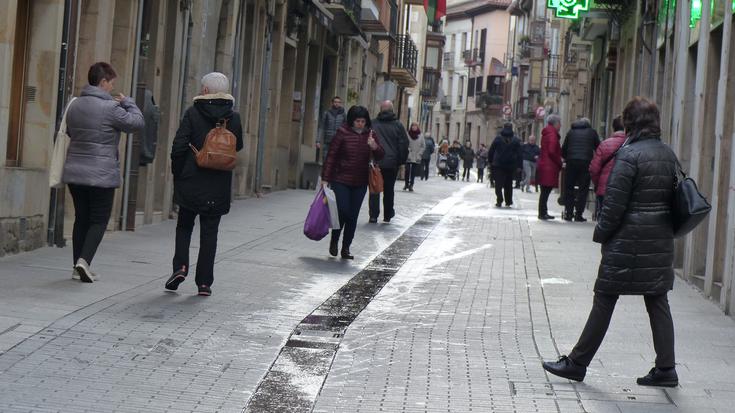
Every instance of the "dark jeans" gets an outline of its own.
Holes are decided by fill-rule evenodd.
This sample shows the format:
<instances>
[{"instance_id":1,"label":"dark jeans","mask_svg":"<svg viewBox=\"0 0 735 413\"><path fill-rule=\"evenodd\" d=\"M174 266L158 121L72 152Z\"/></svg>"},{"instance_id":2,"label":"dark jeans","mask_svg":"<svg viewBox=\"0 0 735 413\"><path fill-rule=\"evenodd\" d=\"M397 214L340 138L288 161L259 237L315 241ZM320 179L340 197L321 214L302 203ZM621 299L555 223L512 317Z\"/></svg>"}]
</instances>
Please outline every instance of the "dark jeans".
<instances>
[{"instance_id":1,"label":"dark jeans","mask_svg":"<svg viewBox=\"0 0 735 413\"><path fill-rule=\"evenodd\" d=\"M196 274L195 281L198 286L204 285L211 286L213 282L213 271L217 245L218 229L221 218L219 215L199 215L200 228L200 246L196 268ZM189 270L189 254L190 244L196 216L199 214L180 206L179 210L176 231L176 237L175 254L173 260L173 271L175 272L185 265L187 275Z\"/></svg>"},{"instance_id":2,"label":"dark jeans","mask_svg":"<svg viewBox=\"0 0 735 413\"><path fill-rule=\"evenodd\" d=\"M569 216L573 215L582 216L585 209L588 195L591 178L589 172L589 161L571 160L567 162L565 175L565 213ZM579 186L577 190L574 189L575 186Z\"/></svg>"},{"instance_id":3,"label":"dark jeans","mask_svg":"<svg viewBox=\"0 0 735 413\"><path fill-rule=\"evenodd\" d=\"M608 328L618 297L617 295L610 295L595 293L593 304L588 320L578 341L568 357L578 364L588 367L600 346ZM670 368L675 366L674 337L674 327L666 294L651 296L644 296L645 303L648 314L653 337L654 347L657 355L655 365L659 368Z\"/></svg>"},{"instance_id":4,"label":"dark jeans","mask_svg":"<svg viewBox=\"0 0 735 413\"><path fill-rule=\"evenodd\" d=\"M344 230L344 236L342 246L342 250L349 250L355 234L360 210L367 190L367 186L350 186L335 182L330 184L335 194L338 208L340 225L342 229L338 230L332 230L331 236L333 242L338 242L342 230Z\"/></svg>"},{"instance_id":5,"label":"dark jeans","mask_svg":"<svg viewBox=\"0 0 735 413\"><path fill-rule=\"evenodd\" d=\"M541 190L539 200L538 211L539 217L542 217L548 215L548 200L551 193L554 188L546 186L541 186Z\"/></svg>"},{"instance_id":6,"label":"dark jeans","mask_svg":"<svg viewBox=\"0 0 735 413\"><path fill-rule=\"evenodd\" d=\"M430 159L422 159L421 163L422 167L421 174L421 179L424 180L428 180L429 175Z\"/></svg>"},{"instance_id":7,"label":"dark jeans","mask_svg":"<svg viewBox=\"0 0 735 413\"><path fill-rule=\"evenodd\" d=\"M90 264L93 259L106 230L110 217L112 209L115 189L69 184L68 186L72 197L75 210L75 218L72 237L74 265L80 257Z\"/></svg>"},{"instance_id":8,"label":"dark jeans","mask_svg":"<svg viewBox=\"0 0 735 413\"><path fill-rule=\"evenodd\" d=\"M513 181L515 170L495 167L493 169L493 175L495 182L496 204L502 204L504 200L507 206L513 205Z\"/></svg>"},{"instance_id":9,"label":"dark jeans","mask_svg":"<svg viewBox=\"0 0 735 413\"><path fill-rule=\"evenodd\" d=\"M484 182L484 168L477 168L478 178L477 177L478 182Z\"/></svg>"},{"instance_id":10,"label":"dark jeans","mask_svg":"<svg viewBox=\"0 0 735 413\"><path fill-rule=\"evenodd\" d=\"M389 219L395 215L394 206L394 188L397 177L397 169L385 169L381 168L381 171L384 182L383 205L383 217ZM371 219L377 219L380 214L380 194L369 194L369 215Z\"/></svg>"},{"instance_id":11,"label":"dark jeans","mask_svg":"<svg viewBox=\"0 0 735 413\"><path fill-rule=\"evenodd\" d=\"M471 174L471 167L464 167L463 170L462 180L466 179L469 181Z\"/></svg>"},{"instance_id":12,"label":"dark jeans","mask_svg":"<svg viewBox=\"0 0 735 413\"><path fill-rule=\"evenodd\" d=\"M419 163L407 163L405 169L404 174L405 184L404 188L413 188L416 177L419 171L420 165Z\"/></svg>"}]
</instances>

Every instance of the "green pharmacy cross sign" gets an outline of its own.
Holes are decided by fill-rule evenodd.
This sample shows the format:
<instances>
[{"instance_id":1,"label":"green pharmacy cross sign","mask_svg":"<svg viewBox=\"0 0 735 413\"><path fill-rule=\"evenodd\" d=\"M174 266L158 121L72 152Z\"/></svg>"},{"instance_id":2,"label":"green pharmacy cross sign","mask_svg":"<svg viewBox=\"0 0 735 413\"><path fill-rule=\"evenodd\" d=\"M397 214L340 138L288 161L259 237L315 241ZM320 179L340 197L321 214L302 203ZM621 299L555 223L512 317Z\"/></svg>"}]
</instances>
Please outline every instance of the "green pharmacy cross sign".
<instances>
[{"instance_id":1,"label":"green pharmacy cross sign","mask_svg":"<svg viewBox=\"0 0 735 413\"><path fill-rule=\"evenodd\" d=\"M555 15L557 18L574 19L579 19L580 12L589 11L591 0L547 0L547 7L555 10Z\"/></svg>"}]
</instances>

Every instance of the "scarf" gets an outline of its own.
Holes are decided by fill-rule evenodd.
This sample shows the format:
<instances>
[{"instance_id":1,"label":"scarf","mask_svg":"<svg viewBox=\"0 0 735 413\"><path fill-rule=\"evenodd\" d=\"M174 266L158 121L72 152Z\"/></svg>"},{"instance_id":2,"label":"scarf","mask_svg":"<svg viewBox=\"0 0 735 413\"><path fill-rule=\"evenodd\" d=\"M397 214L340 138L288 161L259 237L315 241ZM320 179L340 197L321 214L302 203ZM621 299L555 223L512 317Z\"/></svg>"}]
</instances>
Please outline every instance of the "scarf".
<instances>
[{"instance_id":1,"label":"scarf","mask_svg":"<svg viewBox=\"0 0 735 413\"><path fill-rule=\"evenodd\" d=\"M411 138L411 139L415 140L418 139L419 136L421 132L420 130L415 130L409 129L408 133Z\"/></svg>"}]
</instances>

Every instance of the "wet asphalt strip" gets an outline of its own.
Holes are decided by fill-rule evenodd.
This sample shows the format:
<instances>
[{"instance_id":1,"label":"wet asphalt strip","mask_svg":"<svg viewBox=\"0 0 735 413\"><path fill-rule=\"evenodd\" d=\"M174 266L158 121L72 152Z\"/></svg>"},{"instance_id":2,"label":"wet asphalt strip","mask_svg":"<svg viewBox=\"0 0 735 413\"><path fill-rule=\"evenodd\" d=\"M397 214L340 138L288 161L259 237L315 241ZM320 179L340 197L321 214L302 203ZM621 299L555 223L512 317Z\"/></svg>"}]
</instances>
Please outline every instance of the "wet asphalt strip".
<instances>
[{"instance_id":1,"label":"wet asphalt strip","mask_svg":"<svg viewBox=\"0 0 735 413\"><path fill-rule=\"evenodd\" d=\"M400 237L378 255L362 270L300 322L291 335L243 410L244 413L279 412L311 412L347 329L360 313L390 280L442 219L443 215L426 214L405 231Z\"/></svg>"}]
</instances>

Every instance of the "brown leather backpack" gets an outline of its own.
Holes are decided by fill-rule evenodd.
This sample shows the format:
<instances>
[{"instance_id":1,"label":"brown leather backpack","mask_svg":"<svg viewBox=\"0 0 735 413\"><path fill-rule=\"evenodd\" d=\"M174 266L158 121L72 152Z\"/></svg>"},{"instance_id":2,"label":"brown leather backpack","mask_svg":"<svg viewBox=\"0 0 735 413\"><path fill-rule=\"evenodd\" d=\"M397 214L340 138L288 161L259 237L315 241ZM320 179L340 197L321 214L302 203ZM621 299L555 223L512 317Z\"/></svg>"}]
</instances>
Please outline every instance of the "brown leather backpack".
<instances>
[{"instance_id":1,"label":"brown leather backpack","mask_svg":"<svg viewBox=\"0 0 735 413\"><path fill-rule=\"evenodd\" d=\"M206 137L203 145L201 149L197 150L193 145L189 145L194 152L197 165L202 168L226 171L230 171L234 169L237 161L236 144L236 136L226 128L226 120L223 120L210 130Z\"/></svg>"}]
</instances>

